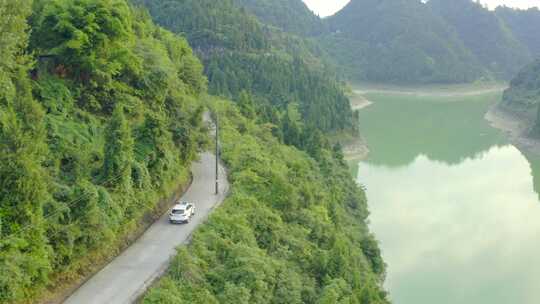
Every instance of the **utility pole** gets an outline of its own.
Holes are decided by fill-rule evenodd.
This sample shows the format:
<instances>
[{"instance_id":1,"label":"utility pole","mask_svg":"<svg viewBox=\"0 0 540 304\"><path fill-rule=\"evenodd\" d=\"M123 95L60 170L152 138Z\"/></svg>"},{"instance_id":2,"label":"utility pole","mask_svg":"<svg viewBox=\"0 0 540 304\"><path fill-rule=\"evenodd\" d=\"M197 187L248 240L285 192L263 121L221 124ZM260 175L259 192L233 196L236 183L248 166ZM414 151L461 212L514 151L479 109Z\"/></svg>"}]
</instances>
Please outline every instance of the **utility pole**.
<instances>
[{"instance_id":1,"label":"utility pole","mask_svg":"<svg viewBox=\"0 0 540 304\"><path fill-rule=\"evenodd\" d=\"M216 158L215 169L215 194L218 195L219 193L219 125L218 116L216 112L215 114L215 154Z\"/></svg>"}]
</instances>

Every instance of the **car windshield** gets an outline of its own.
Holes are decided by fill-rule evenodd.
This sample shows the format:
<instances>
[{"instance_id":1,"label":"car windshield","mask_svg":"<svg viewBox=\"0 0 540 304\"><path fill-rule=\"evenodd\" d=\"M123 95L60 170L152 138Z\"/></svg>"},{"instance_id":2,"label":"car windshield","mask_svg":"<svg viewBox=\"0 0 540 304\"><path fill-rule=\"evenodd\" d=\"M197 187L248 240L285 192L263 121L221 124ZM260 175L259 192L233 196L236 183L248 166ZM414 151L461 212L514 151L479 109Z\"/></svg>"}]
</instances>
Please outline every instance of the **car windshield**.
<instances>
[{"instance_id":1,"label":"car windshield","mask_svg":"<svg viewBox=\"0 0 540 304\"><path fill-rule=\"evenodd\" d=\"M173 209L172 212L172 214L184 214L184 210L180 209Z\"/></svg>"}]
</instances>

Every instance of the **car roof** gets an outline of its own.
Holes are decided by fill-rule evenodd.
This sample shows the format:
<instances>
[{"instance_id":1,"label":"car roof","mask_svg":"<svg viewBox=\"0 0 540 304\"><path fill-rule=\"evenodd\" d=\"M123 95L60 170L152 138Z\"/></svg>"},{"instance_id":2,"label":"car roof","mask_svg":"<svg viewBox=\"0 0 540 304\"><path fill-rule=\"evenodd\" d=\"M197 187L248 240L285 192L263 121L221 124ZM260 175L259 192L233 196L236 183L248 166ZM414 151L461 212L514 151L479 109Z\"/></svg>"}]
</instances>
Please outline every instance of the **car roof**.
<instances>
[{"instance_id":1,"label":"car roof","mask_svg":"<svg viewBox=\"0 0 540 304\"><path fill-rule=\"evenodd\" d=\"M174 210L185 210L188 206L188 204L178 204L174 206L173 209Z\"/></svg>"}]
</instances>

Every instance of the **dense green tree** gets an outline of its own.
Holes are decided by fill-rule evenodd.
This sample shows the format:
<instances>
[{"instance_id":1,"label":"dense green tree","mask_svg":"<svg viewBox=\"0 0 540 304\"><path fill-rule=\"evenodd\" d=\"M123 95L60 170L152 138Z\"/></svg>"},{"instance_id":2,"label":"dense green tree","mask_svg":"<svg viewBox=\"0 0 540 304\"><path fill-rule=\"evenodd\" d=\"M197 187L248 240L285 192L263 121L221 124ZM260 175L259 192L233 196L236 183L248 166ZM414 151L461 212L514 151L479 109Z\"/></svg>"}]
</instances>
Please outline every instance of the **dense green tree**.
<instances>
[{"instance_id":1,"label":"dense green tree","mask_svg":"<svg viewBox=\"0 0 540 304\"><path fill-rule=\"evenodd\" d=\"M517 115L516 117L521 118L528 122L531 128L531 135L535 137L540 137L540 64L540 60L536 60L522 69L510 83L510 87L504 92L502 106Z\"/></svg>"},{"instance_id":2,"label":"dense green tree","mask_svg":"<svg viewBox=\"0 0 540 304\"><path fill-rule=\"evenodd\" d=\"M3 16L0 26L1 35L0 42L0 49L2 56L0 60L0 130L0 271L0 302L6 302L30 295L32 286L36 284L43 284L51 270L50 257L51 253L45 235L45 224L43 207L50 198L48 192L48 175L42 166L47 154L42 111L31 95L30 81L27 77L30 68L29 59L24 53L27 41L27 26L25 21L30 11L29 2L17 3L10 1L0 1L0 10Z\"/></svg>"},{"instance_id":3,"label":"dense green tree","mask_svg":"<svg viewBox=\"0 0 540 304\"><path fill-rule=\"evenodd\" d=\"M134 41L130 33L132 29L130 16L131 12L125 1L119 0L80 0L74 1L55 0L46 2L40 15L35 21L33 32L33 46L41 52L47 55L54 55L66 70L62 71L70 75L70 77L94 86L108 86L116 76L128 69L132 69L139 62L132 52Z\"/></svg>"},{"instance_id":4,"label":"dense green tree","mask_svg":"<svg viewBox=\"0 0 540 304\"><path fill-rule=\"evenodd\" d=\"M298 110L298 104L289 104L286 110L282 119L282 125L283 135L285 143L292 145L299 146L303 145L301 144L303 129L304 128L300 114Z\"/></svg>"},{"instance_id":5,"label":"dense green tree","mask_svg":"<svg viewBox=\"0 0 540 304\"><path fill-rule=\"evenodd\" d=\"M256 111L255 104L253 100L253 98L248 92L244 90L245 91L241 91L238 100L238 105L242 114L246 117L252 119L254 119L256 115Z\"/></svg>"},{"instance_id":6,"label":"dense green tree","mask_svg":"<svg viewBox=\"0 0 540 304\"><path fill-rule=\"evenodd\" d=\"M302 0L233 0L237 5L244 7L259 18L263 23L272 25L288 32L304 36L309 36L321 34L324 30L324 22L310 10Z\"/></svg>"},{"instance_id":7,"label":"dense green tree","mask_svg":"<svg viewBox=\"0 0 540 304\"><path fill-rule=\"evenodd\" d=\"M113 113L107 129L104 157L104 163L102 171L104 175L107 185L112 186L119 186L129 191L131 185L131 176L133 157L134 142L128 122L125 117L123 106L118 104Z\"/></svg>"},{"instance_id":8,"label":"dense green tree","mask_svg":"<svg viewBox=\"0 0 540 304\"><path fill-rule=\"evenodd\" d=\"M194 0L134 0L134 2L146 6L156 22L175 32L185 34L205 64L205 72L208 77L210 93L233 99L241 103L245 101L243 92L248 92L258 111L276 111L284 113L290 103L299 104L299 110L307 124L326 133L331 131L350 132L354 130L356 123L348 99L343 92L342 85L332 71L321 57L321 50L305 39L276 29L261 22L244 7L256 8L256 3L230 0L224 1ZM285 8L286 2L268 3L276 14ZM304 4L296 2L295 6L301 6L300 10L307 10ZM311 21L319 19L311 14ZM263 115L260 119L268 119L268 115ZM276 124L275 120L267 121Z\"/></svg>"},{"instance_id":9,"label":"dense green tree","mask_svg":"<svg viewBox=\"0 0 540 304\"><path fill-rule=\"evenodd\" d=\"M184 33L194 48L207 54L213 51L221 52L225 49L232 49L246 51L266 48L268 41L264 36L262 27L253 16L233 6L232 0L215 1L179 0L133 0L132 2L146 6L158 24L178 33Z\"/></svg>"},{"instance_id":10,"label":"dense green tree","mask_svg":"<svg viewBox=\"0 0 540 304\"><path fill-rule=\"evenodd\" d=\"M26 18L29 13L29 3L25 2L20 4L13 1L5 0L0 1L0 14L5 17L0 22L0 31L5 34L0 36L0 54L2 54L2 58L0 61L0 97L3 104L8 100L14 98L16 91L12 80L13 74L20 66L20 61L21 49L24 49L27 42L27 29Z\"/></svg>"}]
</instances>

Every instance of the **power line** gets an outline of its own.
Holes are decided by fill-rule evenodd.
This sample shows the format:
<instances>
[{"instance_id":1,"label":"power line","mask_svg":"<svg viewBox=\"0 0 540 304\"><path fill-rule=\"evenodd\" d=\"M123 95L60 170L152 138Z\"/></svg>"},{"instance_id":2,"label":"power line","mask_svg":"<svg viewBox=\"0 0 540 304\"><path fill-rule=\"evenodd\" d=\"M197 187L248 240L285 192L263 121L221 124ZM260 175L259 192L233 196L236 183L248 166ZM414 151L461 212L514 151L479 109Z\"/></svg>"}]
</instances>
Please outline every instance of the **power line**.
<instances>
[{"instance_id":1,"label":"power line","mask_svg":"<svg viewBox=\"0 0 540 304\"><path fill-rule=\"evenodd\" d=\"M9 235L1 237L4 241L12 238L29 230L32 228L32 224L31 223L23 225L21 229ZM86 192L88 193L83 194L70 202L67 202L64 207L70 209L80 202L84 199L89 197L93 194L90 192ZM112 177L98 184L95 184L95 186L103 186L109 183L117 180L122 177L123 173L119 173L119 174ZM55 216L60 214L66 210L64 208L63 210L59 210L55 212L43 217L43 220L48 220ZM150 155L143 160L144 163L150 159ZM70 224L67 226L71 226L74 224Z\"/></svg>"}]
</instances>

